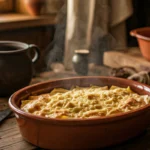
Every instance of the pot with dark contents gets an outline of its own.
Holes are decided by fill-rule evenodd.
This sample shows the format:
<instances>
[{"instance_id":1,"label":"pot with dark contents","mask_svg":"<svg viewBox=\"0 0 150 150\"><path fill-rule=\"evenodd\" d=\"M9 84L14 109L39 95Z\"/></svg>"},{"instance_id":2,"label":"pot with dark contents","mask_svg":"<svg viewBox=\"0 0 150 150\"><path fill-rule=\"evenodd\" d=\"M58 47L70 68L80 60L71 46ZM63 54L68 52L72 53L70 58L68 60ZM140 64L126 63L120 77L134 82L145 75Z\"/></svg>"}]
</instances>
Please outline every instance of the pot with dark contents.
<instances>
[{"instance_id":1,"label":"pot with dark contents","mask_svg":"<svg viewBox=\"0 0 150 150\"><path fill-rule=\"evenodd\" d=\"M37 46L35 45L29 45L25 43L14 41L0 41L0 84L0 96L8 96L12 94L12 93L21 88L28 85L30 83L32 76L32 70L33 70L32 66L33 62L37 61L37 60L39 57L39 50ZM32 59L29 53L30 49L34 50L35 54L33 58Z\"/></svg>"},{"instance_id":2,"label":"pot with dark contents","mask_svg":"<svg viewBox=\"0 0 150 150\"><path fill-rule=\"evenodd\" d=\"M77 74L82 75L87 75L88 73L88 60L89 50L83 49L81 50L75 50L74 55L72 59L74 69Z\"/></svg>"}]
</instances>

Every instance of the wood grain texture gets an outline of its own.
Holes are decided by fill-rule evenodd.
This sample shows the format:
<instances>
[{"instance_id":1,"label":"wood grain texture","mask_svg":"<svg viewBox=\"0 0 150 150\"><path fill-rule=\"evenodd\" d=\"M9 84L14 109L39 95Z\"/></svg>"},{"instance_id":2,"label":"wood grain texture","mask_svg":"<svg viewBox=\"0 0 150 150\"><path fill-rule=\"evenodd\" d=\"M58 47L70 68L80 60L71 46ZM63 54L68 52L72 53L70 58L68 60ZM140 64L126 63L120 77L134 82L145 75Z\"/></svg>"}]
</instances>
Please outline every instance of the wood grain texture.
<instances>
[{"instance_id":1,"label":"wood grain texture","mask_svg":"<svg viewBox=\"0 0 150 150\"><path fill-rule=\"evenodd\" d=\"M15 1L13 0L0 0L0 13L3 13L13 11L14 7L13 2Z\"/></svg>"},{"instance_id":2,"label":"wood grain texture","mask_svg":"<svg viewBox=\"0 0 150 150\"><path fill-rule=\"evenodd\" d=\"M8 14L0 14L0 31L16 29L30 27L35 27L39 26L52 25L56 24L56 15L52 15L36 16L31 16L23 14L10 13Z\"/></svg>"},{"instance_id":3,"label":"wood grain texture","mask_svg":"<svg viewBox=\"0 0 150 150\"><path fill-rule=\"evenodd\" d=\"M5 120L3 124L1 125L0 126L0 149L7 150L14 150L19 149L17 150L26 149L32 149L36 146L34 146L26 142L22 137L20 133L19 129L17 125L16 119L14 117L6 120Z\"/></svg>"},{"instance_id":4,"label":"wood grain texture","mask_svg":"<svg viewBox=\"0 0 150 150\"><path fill-rule=\"evenodd\" d=\"M8 98L0 98L0 110L4 110L8 108Z\"/></svg>"},{"instance_id":5,"label":"wood grain texture","mask_svg":"<svg viewBox=\"0 0 150 150\"><path fill-rule=\"evenodd\" d=\"M138 71L145 70L150 70L150 62L143 58L143 57L139 49L137 48L132 48L128 49L127 51L127 49L123 51L109 51L104 53L104 57L103 60L104 65L111 67L116 68L124 66L128 66L135 67Z\"/></svg>"}]
</instances>

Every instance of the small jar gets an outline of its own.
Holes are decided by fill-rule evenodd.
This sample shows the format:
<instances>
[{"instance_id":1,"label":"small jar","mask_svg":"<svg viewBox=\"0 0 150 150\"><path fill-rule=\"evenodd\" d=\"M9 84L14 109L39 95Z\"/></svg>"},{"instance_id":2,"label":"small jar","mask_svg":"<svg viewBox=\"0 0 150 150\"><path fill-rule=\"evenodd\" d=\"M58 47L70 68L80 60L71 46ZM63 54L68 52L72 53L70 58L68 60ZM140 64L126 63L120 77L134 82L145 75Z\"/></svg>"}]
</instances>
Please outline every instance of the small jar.
<instances>
[{"instance_id":1,"label":"small jar","mask_svg":"<svg viewBox=\"0 0 150 150\"><path fill-rule=\"evenodd\" d=\"M79 50L75 50L74 53L72 60L74 69L77 74L82 75L87 75L88 73L88 60L89 50L83 49Z\"/></svg>"}]
</instances>

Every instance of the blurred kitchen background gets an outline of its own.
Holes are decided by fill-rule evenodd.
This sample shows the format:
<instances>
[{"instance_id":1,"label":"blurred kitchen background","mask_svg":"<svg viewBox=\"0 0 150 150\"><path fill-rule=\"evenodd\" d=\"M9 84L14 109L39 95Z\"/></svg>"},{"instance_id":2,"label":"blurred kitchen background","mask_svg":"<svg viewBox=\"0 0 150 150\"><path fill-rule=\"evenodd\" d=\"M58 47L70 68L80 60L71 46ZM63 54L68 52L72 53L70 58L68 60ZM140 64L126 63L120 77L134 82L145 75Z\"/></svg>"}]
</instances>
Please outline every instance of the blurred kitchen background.
<instances>
[{"instance_id":1,"label":"blurred kitchen background","mask_svg":"<svg viewBox=\"0 0 150 150\"><path fill-rule=\"evenodd\" d=\"M39 60L34 65L36 74L44 71L53 69L53 63L59 63L63 64L66 70L72 70L72 58L74 54L74 50L81 49L87 49L90 51L89 58L89 63L93 63L97 65L104 65L103 57L105 52L112 50L125 50L131 47L138 47L138 44L136 38L130 36L129 32L133 29L143 27L150 26L150 0L99 0L52 0L0 0L0 40L6 40L19 41L31 44L35 44L39 47L41 51L41 55ZM58 65L61 69L62 66Z\"/></svg>"}]
</instances>

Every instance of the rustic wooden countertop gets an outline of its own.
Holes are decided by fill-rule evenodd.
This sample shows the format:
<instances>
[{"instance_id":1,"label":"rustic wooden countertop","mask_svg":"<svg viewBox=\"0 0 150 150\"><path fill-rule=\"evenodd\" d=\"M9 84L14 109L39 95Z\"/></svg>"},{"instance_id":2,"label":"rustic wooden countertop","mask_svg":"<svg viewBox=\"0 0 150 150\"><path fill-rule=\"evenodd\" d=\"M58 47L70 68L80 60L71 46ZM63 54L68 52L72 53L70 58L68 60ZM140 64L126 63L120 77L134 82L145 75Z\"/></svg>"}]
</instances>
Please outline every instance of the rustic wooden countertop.
<instances>
[{"instance_id":1,"label":"rustic wooden countertop","mask_svg":"<svg viewBox=\"0 0 150 150\"><path fill-rule=\"evenodd\" d=\"M0 125L0 150L27 150L34 149L43 150L25 141L22 137L19 130L14 114L13 113L3 121ZM128 149L137 150L150 150L150 128L145 131L145 132L131 140L119 145L115 146L116 147L107 148L105 149L118 150L130 150ZM59 78L63 78L75 76L79 76L74 72L66 71L60 72L56 72L58 73L51 71L47 72L44 72L38 75L34 78L32 79L31 84L32 84L48 80ZM108 76L109 74L110 69L105 67L96 66L93 68L91 68L88 75L104 75ZM8 98L0 98L0 110L4 110L4 109L8 108Z\"/></svg>"}]
</instances>

